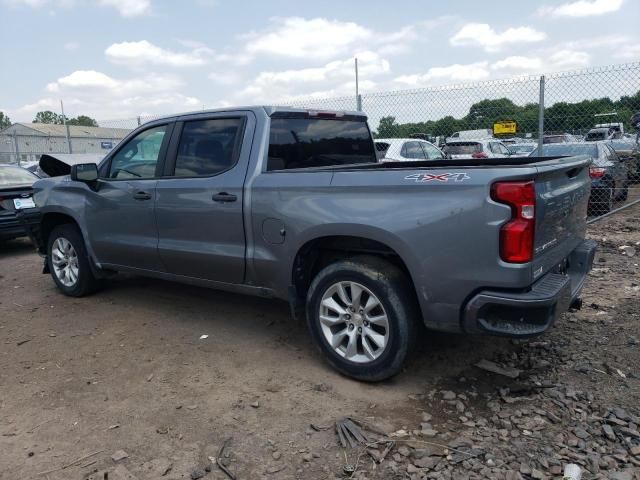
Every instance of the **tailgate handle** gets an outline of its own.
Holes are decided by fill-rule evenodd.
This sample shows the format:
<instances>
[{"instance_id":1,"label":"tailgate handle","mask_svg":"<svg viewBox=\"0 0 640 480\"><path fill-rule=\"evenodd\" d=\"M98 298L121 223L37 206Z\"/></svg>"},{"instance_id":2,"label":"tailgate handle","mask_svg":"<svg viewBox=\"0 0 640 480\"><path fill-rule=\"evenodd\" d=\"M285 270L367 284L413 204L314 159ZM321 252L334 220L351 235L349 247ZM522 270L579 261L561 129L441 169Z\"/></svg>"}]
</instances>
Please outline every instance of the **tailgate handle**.
<instances>
[{"instance_id":1,"label":"tailgate handle","mask_svg":"<svg viewBox=\"0 0 640 480\"><path fill-rule=\"evenodd\" d=\"M579 174L582 169L582 167L576 167L566 171L567 176L570 178L575 178Z\"/></svg>"}]
</instances>

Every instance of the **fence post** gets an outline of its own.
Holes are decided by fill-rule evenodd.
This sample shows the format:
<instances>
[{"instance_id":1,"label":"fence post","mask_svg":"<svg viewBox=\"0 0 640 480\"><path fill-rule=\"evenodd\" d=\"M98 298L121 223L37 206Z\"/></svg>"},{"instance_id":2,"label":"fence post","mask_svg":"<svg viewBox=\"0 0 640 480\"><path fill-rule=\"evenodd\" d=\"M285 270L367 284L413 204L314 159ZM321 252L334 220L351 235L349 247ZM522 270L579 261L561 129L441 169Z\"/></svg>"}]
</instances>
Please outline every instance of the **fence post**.
<instances>
[{"instance_id":1,"label":"fence post","mask_svg":"<svg viewBox=\"0 0 640 480\"><path fill-rule=\"evenodd\" d=\"M16 162L19 167L21 163L19 149L19 145L17 137L17 132L14 131L13 134L14 147L16 156Z\"/></svg>"},{"instance_id":2,"label":"fence post","mask_svg":"<svg viewBox=\"0 0 640 480\"><path fill-rule=\"evenodd\" d=\"M358 94L356 98L356 109L358 112L362 112L362 95L360 94Z\"/></svg>"},{"instance_id":3,"label":"fence post","mask_svg":"<svg viewBox=\"0 0 640 480\"><path fill-rule=\"evenodd\" d=\"M545 107L544 103L545 85L545 77L543 74L540 78L539 105L538 131L538 155L542 157L543 153L542 149L543 147L544 125L544 113Z\"/></svg>"},{"instance_id":4,"label":"fence post","mask_svg":"<svg viewBox=\"0 0 640 480\"><path fill-rule=\"evenodd\" d=\"M141 118L139 115L137 118L137 125L140 126L141 124Z\"/></svg>"}]
</instances>

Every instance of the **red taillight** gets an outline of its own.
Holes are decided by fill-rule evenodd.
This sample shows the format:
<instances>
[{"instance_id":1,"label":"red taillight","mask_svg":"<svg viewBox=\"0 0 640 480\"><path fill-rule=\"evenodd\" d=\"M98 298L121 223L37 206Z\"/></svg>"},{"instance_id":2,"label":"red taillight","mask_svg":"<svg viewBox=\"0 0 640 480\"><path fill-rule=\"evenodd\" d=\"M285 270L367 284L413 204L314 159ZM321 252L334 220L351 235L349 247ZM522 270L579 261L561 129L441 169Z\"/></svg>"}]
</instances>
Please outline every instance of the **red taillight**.
<instances>
[{"instance_id":1,"label":"red taillight","mask_svg":"<svg viewBox=\"0 0 640 480\"><path fill-rule=\"evenodd\" d=\"M472 154L472 158L477 159L489 158L488 157L488 155L484 152L475 152Z\"/></svg>"},{"instance_id":2,"label":"red taillight","mask_svg":"<svg viewBox=\"0 0 640 480\"><path fill-rule=\"evenodd\" d=\"M605 174L605 168L591 167L589 169L589 176L592 178L600 178L604 176Z\"/></svg>"},{"instance_id":3,"label":"red taillight","mask_svg":"<svg viewBox=\"0 0 640 480\"><path fill-rule=\"evenodd\" d=\"M500 255L503 261L511 263L523 263L530 262L533 257L533 253L535 222L535 185L533 181L527 182L498 182L492 185L491 196L493 200L510 206L512 211L511 219L500 228Z\"/></svg>"}]
</instances>

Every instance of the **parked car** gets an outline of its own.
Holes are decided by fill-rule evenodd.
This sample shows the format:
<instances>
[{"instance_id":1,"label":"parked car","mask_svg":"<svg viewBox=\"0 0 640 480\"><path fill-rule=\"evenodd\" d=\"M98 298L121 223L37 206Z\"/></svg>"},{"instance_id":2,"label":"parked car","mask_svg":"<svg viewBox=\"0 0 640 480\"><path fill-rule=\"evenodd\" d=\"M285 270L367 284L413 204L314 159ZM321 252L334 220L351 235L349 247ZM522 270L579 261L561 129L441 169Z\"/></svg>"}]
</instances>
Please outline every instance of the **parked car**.
<instances>
[{"instance_id":1,"label":"parked car","mask_svg":"<svg viewBox=\"0 0 640 480\"><path fill-rule=\"evenodd\" d=\"M116 272L127 272L226 290L288 300L294 317L304 317L314 342L338 371L355 378L374 382L398 373L417 339L420 323L434 330L527 337L545 332L578 297L594 257L595 242L585 240L589 179L587 158L553 160L492 158L492 162L436 160L417 166L414 161L378 163L366 116L359 112L322 112L280 107L250 107L189 113L150 121L132 132L100 162L74 165L69 176L43 179L35 183L35 199L43 214L42 222L31 233L58 289L68 296L84 296L98 289L102 278Z\"/></svg>"},{"instance_id":2,"label":"parked car","mask_svg":"<svg viewBox=\"0 0 640 480\"><path fill-rule=\"evenodd\" d=\"M392 138L388 139L375 139L376 152L380 152L384 155L379 160L383 162L439 160L444 159L445 155L441 150L431 143L425 140L410 138Z\"/></svg>"},{"instance_id":3,"label":"parked car","mask_svg":"<svg viewBox=\"0 0 640 480\"><path fill-rule=\"evenodd\" d=\"M32 185L39 178L25 169L11 165L0 165L0 240L7 240L28 235L29 224L37 224L39 220L39 213L32 198L33 192Z\"/></svg>"},{"instance_id":4,"label":"parked car","mask_svg":"<svg viewBox=\"0 0 640 480\"><path fill-rule=\"evenodd\" d=\"M626 200L628 193L628 178L627 169L611 146L604 142L591 142L587 143L571 143L544 145L542 155L540 155L537 148L532 152L531 156L573 156L584 155L592 158L592 163L589 169L589 175L591 179L591 193L589 203L589 211L593 214L603 214L609 212L613 207L614 202L618 200Z\"/></svg>"},{"instance_id":5,"label":"parked car","mask_svg":"<svg viewBox=\"0 0 640 480\"><path fill-rule=\"evenodd\" d=\"M533 143L516 143L508 145L507 146L511 152L512 156L517 157L524 157L528 156L536 149L537 145Z\"/></svg>"},{"instance_id":6,"label":"parked car","mask_svg":"<svg viewBox=\"0 0 640 480\"><path fill-rule=\"evenodd\" d=\"M623 162L627 168L630 183L636 183L640 182L640 145L636 142L635 139L628 139L612 140L607 142L616 152L621 161Z\"/></svg>"},{"instance_id":7,"label":"parked car","mask_svg":"<svg viewBox=\"0 0 640 480\"><path fill-rule=\"evenodd\" d=\"M548 134L543 136L543 144L567 143L572 143L578 141L576 136L566 133L562 134Z\"/></svg>"},{"instance_id":8,"label":"parked car","mask_svg":"<svg viewBox=\"0 0 640 480\"><path fill-rule=\"evenodd\" d=\"M616 129L612 127L602 127L598 128L594 128L589 131L585 138L586 143L587 142L610 140L618 138L621 136L620 132Z\"/></svg>"},{"instance_id":9,"label":"parked car","mask_svg":"<svg viewBox=\"0 0 640 480\"><path fill-rule=\"evenodd\" d=\"M489 138L493 138L493 133L492 129L478 129L476 130L466 130L455 132L450 136L446 138L445 142L447 143L459 140L468 139Z\"/></svg>"},{"instance_id":10,"label":"parked car","mask_svg":"<svg viewBox=\"0 0 640 480\"><path fill-rule=\"evenodd\" d=\"M454 159L465 159L502 158L510 156L511 152L508 147L498 140L486 139L478 139L476 140L464 140L447 142L444 148L444 153Z\"/></svg>"}]
</instances>

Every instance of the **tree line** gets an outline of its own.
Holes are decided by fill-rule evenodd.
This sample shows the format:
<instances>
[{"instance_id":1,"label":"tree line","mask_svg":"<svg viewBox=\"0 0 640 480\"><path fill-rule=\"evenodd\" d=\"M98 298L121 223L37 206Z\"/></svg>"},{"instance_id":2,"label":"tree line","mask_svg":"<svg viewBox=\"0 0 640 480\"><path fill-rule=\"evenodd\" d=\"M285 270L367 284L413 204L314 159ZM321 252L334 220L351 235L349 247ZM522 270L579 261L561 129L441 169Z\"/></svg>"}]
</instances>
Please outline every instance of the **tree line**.
<instances>
[{"instance_id":1,"label":"tree line","mask_svg":"<svg viewBox=\"0 0 640 480\"><path fill-rule=\"evenodd\" d=\"M530 132L535 137L538 127L538 103L529 103L521 106L506 98L482 100L472 105L466 115L461 118L446 116L441 119L402 123L398 123L395 116L386 116L381 118L377 129L373 134L378 138L404 138L416 133L426 133L435 136L449 136L454 132L464 130L491 129L494 123L500 121L515 121L517 125L517 133L520 137ZM633 96L623 96L618 100L614 101L607 97L571 103L567 102L558 102L544 109L544 132L571 133L584 133L598 123L623 122L625 126L625 131L631 131L630 118L633 113L640 111L640 90ZM616 115L599 116L595 115L614 113Z\"/></svg>"},{"instance_id":2,"label":"tree line","mask_svg":"<svg viewBox=\"0 0 640 480\"><path fill-rule=\"evenodd\" d=\"M65 123L68 125L95 127L99 126L97 120L85 115L80 115L74 118L66 117L49 110L37 112L35 117L32 123L58 124L59 125ZM0 111L0 131L10 127L12 123L9 117L4 112Z\"/></svg>"}]
</instances>

